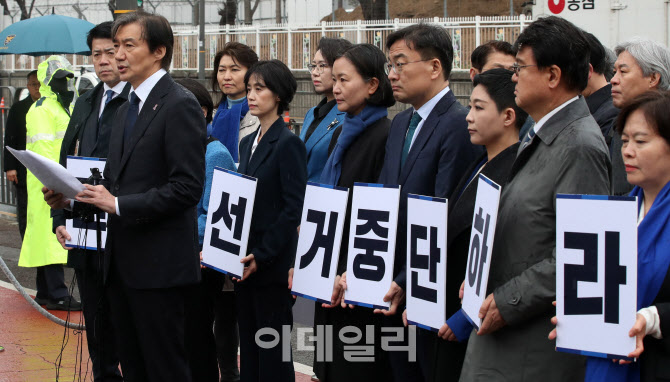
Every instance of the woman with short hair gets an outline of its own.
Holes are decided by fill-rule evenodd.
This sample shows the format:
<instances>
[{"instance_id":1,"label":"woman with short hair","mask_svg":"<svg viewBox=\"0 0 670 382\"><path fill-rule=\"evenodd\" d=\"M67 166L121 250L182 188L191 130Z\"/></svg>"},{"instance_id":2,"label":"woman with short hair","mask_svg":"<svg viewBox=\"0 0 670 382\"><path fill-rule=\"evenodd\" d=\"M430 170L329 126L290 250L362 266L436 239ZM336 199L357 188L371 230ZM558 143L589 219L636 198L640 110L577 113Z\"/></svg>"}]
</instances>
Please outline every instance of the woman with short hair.
<instances>
[{"instance_id":1,"label":"woman with short hair","mask_svg":"<svg viewBox=\"0 0 670 382\"><path fill-rule=\"evenodd\" d=\"M223 49L216 54L213 64L214 68L212 76L212 90L216 93L219 89L223 94L214 116L211 129L208 133L223 143L231 154L235 162L239 162L238 147L239 143L244 137L257 129L259 120L250 113L246 96L246 87L244 81L245 75L249 68L258 61L258 56L251 47L237 42L229 42L224 45Z\"/></svg>"},{"instance_id":2,"label":"woman with short hair","mask_svg":"<svg viewBox=\"0 0 670 382\"><path fill-rule=\"evenodd\" d=\"M447 256L446 314L463 323L469 336L472 326L459 311L461 307L459 293L467 265L473 217L478 186L478 175L482 174L503 187L507 180L519 148L519 131L526 121L527 114L515 104L515 84L512 80L513 72L502 68L497 68L475 75L473 81L473 91L470 97L470 110L466 118L471 143L485 147L486 152L473 162L449 198L447 236ZM450 326L445 323L437 334L442 338L437 340L433 367L435 380L444 381L458 381L465 354L467 342L457 342L456 337Z\"/></svg>"},{"instance_id":3,"label":"woman with short hair","mask_svg":"<svg viewBox=\"0 0 670 382\"><path fill-rule=\"evenodd\" d=\"M284 327L292 327L293 321L292 311L293 301L287 282L287 274L294 261L298 237L297 228L300 222L307 180L305 146L299 137L290 132L280 115L287 109L297 89L297 83L291 72L280 60L256 62L247 72L244 79L250 113L258 118L261 127L241 140L239 172L257 179L254 204L249 235L247 250L248 254L240 261L246 264L242 276L235 285L237 301L240 342L241 381L293 381L295 377L290 352L286 360L282 350L287 346L290 350L290 344L283 343L269 348L261 347L255 338L259 330L273 330L281 337ZM289 337L279 341L290 341Z\"/></svg>"}]
</instances>

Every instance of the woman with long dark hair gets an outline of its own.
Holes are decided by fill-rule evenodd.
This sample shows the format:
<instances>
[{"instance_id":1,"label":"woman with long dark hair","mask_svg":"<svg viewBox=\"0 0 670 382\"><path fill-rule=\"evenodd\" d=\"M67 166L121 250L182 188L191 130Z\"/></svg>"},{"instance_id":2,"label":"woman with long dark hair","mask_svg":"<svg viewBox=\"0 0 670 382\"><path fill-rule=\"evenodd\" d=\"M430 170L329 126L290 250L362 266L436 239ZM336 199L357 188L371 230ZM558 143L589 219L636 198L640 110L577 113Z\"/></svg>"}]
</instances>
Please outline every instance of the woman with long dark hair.
<instances>
[{"instance_id":1,"label":"woman with long dark hair","mask_svg":"<svg viewBox=\"0 0 670 382\"><path fill-rule=\"evenodd\" d=\"M289 269L293 264L298 238L297 228L300 222L307 180L305 146L299 137L290 132L280 116L288 107L297 89L297 83L291 72L280 60L258 61L249 69L244 78L250 113L258 118L261 127L241 140L239 172L257 179L256 192L248 241L248 254L240 261L246 264L242 277L235 285L237 300L240 339L241 381L293 381L295 377L290 354L282 354L286 344L262 348L256 339L257 333L273 329L279 336L285 327L292 327L293 319L292 312L293 300L288 286L287 275ZM280 341L290 341L289 337Z\"/></svg>"}]
</instances>

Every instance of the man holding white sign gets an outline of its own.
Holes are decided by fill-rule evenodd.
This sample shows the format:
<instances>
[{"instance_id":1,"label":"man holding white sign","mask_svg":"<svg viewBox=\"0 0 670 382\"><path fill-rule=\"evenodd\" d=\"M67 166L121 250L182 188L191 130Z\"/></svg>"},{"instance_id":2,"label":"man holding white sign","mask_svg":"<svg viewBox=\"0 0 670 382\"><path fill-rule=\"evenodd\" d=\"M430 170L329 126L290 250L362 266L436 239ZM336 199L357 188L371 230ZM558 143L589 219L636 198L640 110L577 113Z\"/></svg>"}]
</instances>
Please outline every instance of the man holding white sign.
<instances>
[{"instance_id":1,"label":"man holding white sign","mask_svg":"<svg viewBox=\"0 0 670 382\"><path fill-rule=\"evenodd\" d=\"M555 298L555 247L556 239L555 216L555 193L592 194L608 194L610 165L608 151L599 128L580 93L587 84L589 68L588 44L581 31L569 22L556 17L546 17L533 22L521 34L515 44L518 50L513 79L516 83L516 103L538 123L522 141L519 152L501 196L486 298L477 316L483 320L479 331L470 336L461 376L462 380L500 380L502 375L508 380L541 380L546 382L584 379L584 357L554 351L554 343L547 341L547 333L551 330L552 302Z\"/></svg>"}]
</instances>

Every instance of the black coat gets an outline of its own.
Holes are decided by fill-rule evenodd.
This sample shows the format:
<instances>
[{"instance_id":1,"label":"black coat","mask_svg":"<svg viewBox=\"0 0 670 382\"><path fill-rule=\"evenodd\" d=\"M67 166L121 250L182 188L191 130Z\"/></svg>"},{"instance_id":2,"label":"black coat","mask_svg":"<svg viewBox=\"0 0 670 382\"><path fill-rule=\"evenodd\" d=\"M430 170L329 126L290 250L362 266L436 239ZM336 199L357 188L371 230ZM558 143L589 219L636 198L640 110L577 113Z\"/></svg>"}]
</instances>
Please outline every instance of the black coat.
<instances>
[{"instance_id":1,"label":"black coat","mask_svg":"<svg viewBox=\"0 0 670 382\"><path fill-rule=\"evenodd\" d=\"M461 308L459 293L460 286L464 279L468 260L470 238L478 184L477 177L468 184L478 165L487 158L488 154L484 153L468 168L449 199L447 237L447 274L446 297L446 318L450 317ZM434 373L435 380L444 381L458 381L467 343L453 342L437 339L435 344ZM501 152L485 165L480 174L484 175L502 187L504 187L517 154L520 143L516 143Z\"/></svg>"},{"instance_id":2,"label":"black coat","mask_svg":"<svg viewBox=\"0 0 670 382\"><path fill-rule=\"evenodd\" d=\"M89 156L100 158L107 158L109 149L109 141L117 110L122 104L126 102L131 85L127 83L122 92L106 105L99 119L100 104L104 90L103 82L99 82L97 86L77 99L61 147L59 163L65 168L67 163L67 156L76 155L82 156L82 151L89 152ZM95 129L99 129L98 138L94 148L85 148L80 145L84 132L88 129ZM58 226L65 225L65 220L73 217L67 210L52 210L54 232Z\"/></svg>"},{"instance_id":3,"label":"black coat","mask_svg":"<svg viewBox=\"0 0 670 382\"><path fill-rule=\"evenodd\" d=\"M206 122L201 109L193 94L175 83L169 74L165 74L154 86L144 103L128 140L124 145L124 129L129 102L123 103L116 113L104 175L109 190L117 198L120 215L108 214L108 232L106 246L106 269L109 270L109 259L113 257L113 263L126 286L135 289L149 289L168 288L194 284L200 281L200 270L196 206L202 195L205 175Z\"/></svg>"},{"instance_id":4,"label":"black coat","mask_svg":"<svg viewBox=\"0 0 670 382\"><path fill-rule=\"evenodd\" d=\"M321 381L345 381L349 382L366 381L388 381L393 380L388 352L381 348L381 338L389 334L381 334L381 328L399 326L393 320L397 318L373 313L372 309L359 307L353 309L337 307L324 309L318 301L315 305L314 325L331 325L333 334L332 348L333 358L332 362L314 361L314 372ZM387 118L382 118L369 126L351 144L343 156L341 174L337 186L350 188L346 217L343 232L337 274L340 275L346 270L348 249L350 218L354 182L376 183L382 167L385 154L385 146L391 123ZM339 334L343 328L349 326L355 326L363 332L374 336L374 362L350 362L344 358L345 345L340 339ZM343 126L339 126L334 132L329 147L329 155L334 148ZM372 333L367 332L369 326L373 326Z\"/></svg>"},{"instance_id":5,"label":"black coat","mask_svg":"<svg viewBox=\"0 0 670 382\"><path fill-rule=\"evenodd\" d=\"M663 339L656 339L650 336L644 337L644 351L640 357L641 367L641 381L645 382L660 381L670 381L670 273L666 273L666 276L658 294L652 305L657 307L660 319L660 327Z\"/></svg>"},{"instance_id":6,"label":"black coat","mask_svg":"<svg viewBox=\"0 0 670 382\"><path fill-rule=\"evenodd\" d=\"M611 133L616 119L618 115L619 111L613 104L611 93L612 84L608 84L585 98L590 112L600 127L607 144L609 148L611 144Z\"/></svg>"},{"instance_id":7,"label":"black coat","mask_svg":"<svg viewBox=\"0 0 670 382\"><path fill-rule=\"evenodd\" d=\"M257 271L246 280L240 283L235 287L277 285L282 288L288 288L288 271L294 264L298 236L297 228L300 224L305 191L307 182L306 149L300 138L289 131L282 119L278 118L261 139L253 155L251 151L257 133L251 133L240 141L240 157L239 172L257 179L256 194L254 203L247 249L247 254L253 254L258 267Z\"/></svg>"},{"instance_id":8,"label":"black coat","mask_svg":"<svg viewBox=\"0 0 670 382\"><path fill-rule=\"evenodd\" d=\"M341 174L337 186L349 188L349 196L344 225L337 274L341 275L346 270L349 238L349 230L353 187L355 182L376 183L382 168L385 154L385 147L391 123L389 119L385 117L367 127L351 144L347 149L342 160ZM329 147L329 156L332 152L342 130L342 124L334 132Z\"/></svg>"},{"instance_id":9,"label":"black coat","mask_svg":"<svg viewBox=\"0 0 670 382\"><path fill-rule=\"evenodd\" d=\"M26 115L33 103L33 99L29 96L24 99L13 104L9 111L5 129L5 146L18 150L26 150ZM25 186L26 176L26 169L5 147L4 154L4 171L17 170L18 185Z\"/></svg>"},{"instance_id":10,"label":"black coat","mask_svg":"<svg viewBox=\"0 0 670 382\"><path fill-rule=\"evenodd\" d=\"M383 166L378 183L396 185L401 185L397 237L395 249L394 281L405 290L407 237L407 193L445 198L449 196L467 168L482 152L482 148L471 144L466 121L467 110L456 99L452 90L440 99L424 122L413 143L407 157L405 165L401 167L401 157L405 138L414 109L410 108L398 114L393 120L386 146L386 153Z\"/></svg>"}]
</instances>

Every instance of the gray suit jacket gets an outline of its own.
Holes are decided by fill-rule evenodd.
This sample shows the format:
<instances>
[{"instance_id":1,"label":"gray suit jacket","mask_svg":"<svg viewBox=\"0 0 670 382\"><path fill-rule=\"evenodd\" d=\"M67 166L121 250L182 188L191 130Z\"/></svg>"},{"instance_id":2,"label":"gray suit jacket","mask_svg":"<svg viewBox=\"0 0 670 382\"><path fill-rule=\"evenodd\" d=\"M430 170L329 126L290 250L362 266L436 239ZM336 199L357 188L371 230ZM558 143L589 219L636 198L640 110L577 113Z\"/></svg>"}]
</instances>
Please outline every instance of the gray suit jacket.
<instances>
[{"instance_id":1,"label":"gray suit jacket","mask_svg":"<svg viewBox=\"0 0 670 382\"><path fill-rule=\"evenodd\" d=\"M577 99L548 120L528 146L520 151L513 165L508 184L502 192L494 241L488 287L488 293L493 293L498 308L507 325L496 332L478 337L474 331L470 338L462 374L461 381L572 381L583 380L585 362L583 357L554 351L555 343L546 338L552 327L550 319L556 311L551 305L555 297L555 197L557 193L578 194L609 194L609 175L611 168L607 147L599 127L591 115L582 96Z\"/></svg>"}]
</instances>

